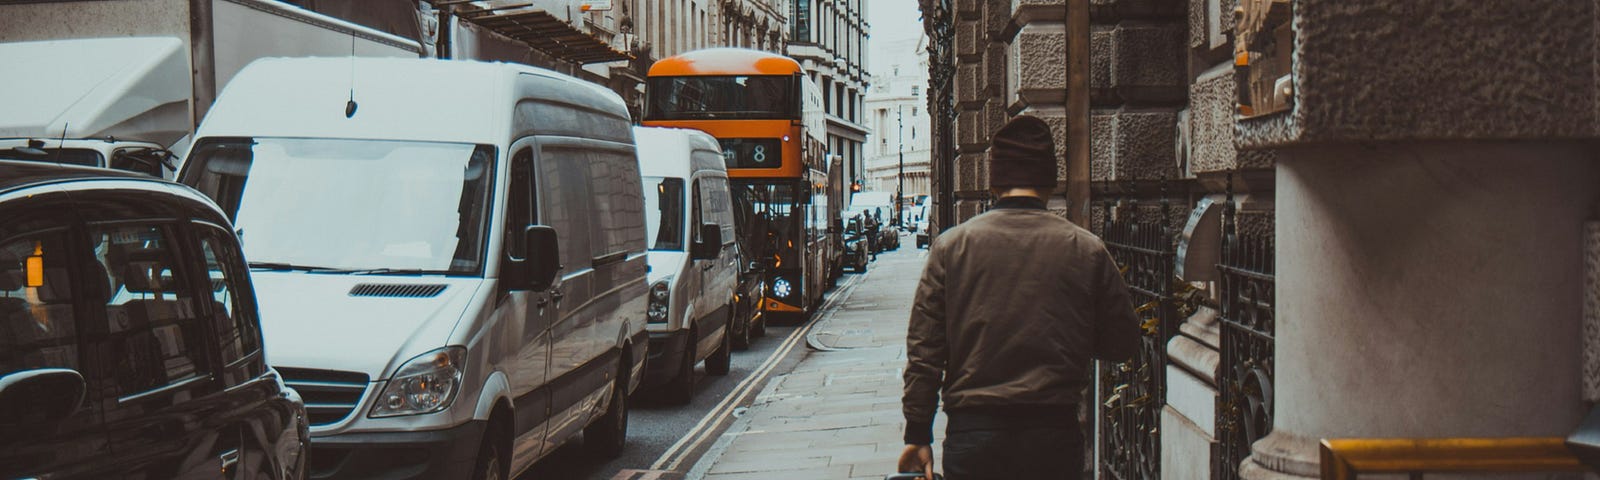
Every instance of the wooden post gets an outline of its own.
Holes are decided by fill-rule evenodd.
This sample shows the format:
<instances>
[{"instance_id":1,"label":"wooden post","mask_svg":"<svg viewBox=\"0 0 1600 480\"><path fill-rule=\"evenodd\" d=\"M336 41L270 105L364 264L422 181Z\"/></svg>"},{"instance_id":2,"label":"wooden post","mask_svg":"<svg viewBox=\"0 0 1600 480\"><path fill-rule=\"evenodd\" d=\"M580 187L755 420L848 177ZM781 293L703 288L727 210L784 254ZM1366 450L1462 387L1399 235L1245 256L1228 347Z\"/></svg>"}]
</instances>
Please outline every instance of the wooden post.
<instances>
[{"instance_id":1,"label":"wooden post","mask_svg":"<svg viewBox=\"0 0 1600 480\"><path fill-rule=\"evenodd\" d=\"M1068 67L1066 100L1067 124L1067 177L1065 181L1065 196L1068 203L1068 219L1078 225L1088 229L1089 217L1089 198L1091 139L1089 98L1090 38L1089 0L1069 0L1066 8L1067 28L1066 46Z\"/></svg>"}]
</instances>

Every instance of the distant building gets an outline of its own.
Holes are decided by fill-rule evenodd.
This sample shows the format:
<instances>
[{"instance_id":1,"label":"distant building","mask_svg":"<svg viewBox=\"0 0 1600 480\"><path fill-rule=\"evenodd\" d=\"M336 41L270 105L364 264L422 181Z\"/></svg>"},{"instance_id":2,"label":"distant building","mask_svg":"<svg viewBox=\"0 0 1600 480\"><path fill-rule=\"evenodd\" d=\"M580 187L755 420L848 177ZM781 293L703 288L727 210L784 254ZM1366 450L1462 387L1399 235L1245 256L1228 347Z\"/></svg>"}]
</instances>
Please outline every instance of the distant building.
<instances>
[{"instance_id":1,"label":"distant building","mask_svg":"<svg viewBox=\"0 0 1600 480\"><path fill-rule=\"evenodd\" d=\"M869 36L869 26L866 21L866 2L862 0L790 0L788 15L789 34L786 53L800 62L821 90L828 114L828 146L830 153L843 157L848 182L865 182L866 174L864 147L869 131L863 123L864 99L869 80L864 67L865 57L864 47Z\"/></svg>"},{"instance_id":2,"label":"distant building","mask_svg":"<svg viewBox=\"0 0 1600 480\"><path fill-rule=\"evenodd\" d=\"M866 151L866 189L893 192L901 187L900 178L903 170L903 196L910 197L929 194L930 123L924 89L929 81L925 37L877 43L872 50L876 60L870 88L865 98L866 124L871 131Z\"/></svg>"}]
</instances>

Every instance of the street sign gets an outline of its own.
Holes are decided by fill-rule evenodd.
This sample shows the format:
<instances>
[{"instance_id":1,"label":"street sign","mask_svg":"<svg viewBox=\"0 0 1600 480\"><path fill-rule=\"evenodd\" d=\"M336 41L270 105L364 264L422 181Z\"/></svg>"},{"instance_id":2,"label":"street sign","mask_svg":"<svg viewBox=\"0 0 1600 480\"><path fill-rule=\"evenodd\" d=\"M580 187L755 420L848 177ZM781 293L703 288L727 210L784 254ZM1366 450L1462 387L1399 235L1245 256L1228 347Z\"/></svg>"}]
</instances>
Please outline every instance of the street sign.
<instances>
[{"instance_id":1,"label":"street sign","mask_svg":"<svg viewBox=\"0 0 1600 480\"><path fill-rule=\"evenodd\" d=\"M586 12L595 11L609 11L613 9L612 1L607 0L605 1L583 1L580 5L580 11Z\"/></svg>"}]
</instances>

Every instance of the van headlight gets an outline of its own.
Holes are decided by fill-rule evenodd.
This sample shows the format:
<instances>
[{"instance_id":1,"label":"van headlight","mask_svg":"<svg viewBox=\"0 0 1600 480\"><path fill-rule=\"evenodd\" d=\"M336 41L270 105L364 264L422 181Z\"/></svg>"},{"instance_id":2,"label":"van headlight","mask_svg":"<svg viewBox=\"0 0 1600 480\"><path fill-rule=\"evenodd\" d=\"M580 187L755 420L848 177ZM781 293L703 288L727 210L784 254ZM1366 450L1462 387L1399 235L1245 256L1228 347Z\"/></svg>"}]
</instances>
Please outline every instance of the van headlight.
<instances>
[{"instance_id":1,"label":"van headlight","mask_svg":"<svg viewBox=\"0 0 1600 480\"><path fill-rule=\"evenodd\" d=\"M667 278L654 283L650 288L647 315L647 323L664 323L668 321L669 311L670 293Z\"/></svg>"},{"instance_id":2,"label":"van headlight","mask_svg":"<svg viewBox=\"0 0 1600 480\"><path fill-rule=\"evenodd\" d=\"M445 409L451 404L462 382L464 371L465 347L453 346L439 349L420 355L406 362L388 382L379 397L369 416L374 418L430 413Z\"/></svg>"}]
</instances>

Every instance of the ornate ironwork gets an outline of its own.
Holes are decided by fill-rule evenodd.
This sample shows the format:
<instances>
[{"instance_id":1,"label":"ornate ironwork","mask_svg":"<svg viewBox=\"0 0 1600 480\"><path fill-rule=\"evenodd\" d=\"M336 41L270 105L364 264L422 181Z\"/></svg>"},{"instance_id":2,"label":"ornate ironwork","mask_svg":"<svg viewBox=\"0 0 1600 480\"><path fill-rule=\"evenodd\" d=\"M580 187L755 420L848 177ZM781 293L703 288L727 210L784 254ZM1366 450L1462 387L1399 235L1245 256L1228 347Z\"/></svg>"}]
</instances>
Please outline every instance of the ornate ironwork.
<instances>
[{"instance_id":1,"label":"ornate ironwork","mask_svg":"<svg viewBox=\"0 0 1600 480\"><path fill-rule=\"evenodd\" d=\"M1274 309L1275 289L1274 270L1275 260L1271 231L1250 235L1238 233L1230 187L1229 201L1224 210L1223 252L1219 268L1221 276L1219 288L1221 321L1220 336L1221 363L1216 421L1217 442L1213 454L1213 480L1238 480L1240 463L1250 455L1251 444L1267 435L1273 426L1274 349L1275 325Z\"/></svg>"},{"instance_id":2,"label":"ornate ironwork","mask_svg":"<svg viewBox=\"0 0 1600 480\"><path fill-rule=\"evenodd\" d=\"M1096 438L1099 443L1102 478L1122 480L1160 479L1160 415L1165 402L1164 374L1167 363L1165 345L1178 330L1180 319L1173 298L1175 250L1173 246L1174 230L1170 225L1168 200L1160 201L1160 218L1152 219L1139 213L1152 206L1129 202L1103 203L1107 213L1098 233L1122 271L1142 322L1143 337L1135 359L1119 364L1099 362L1098 375L1101 409L1097 417Z\"/></svg>"},{"instance_id":3,"label":"ornate ironwork","mask_svg":"<svg viewBox=\"0 0 1600 480\"><path fill-rule=\"evenodd\" d=\"M917 0L924 22L924 31L930 41L927 46L929 69L927 108L932 118L931 136L934 140L931 150L931 189L934 194L934 221L930 224L931 234L935 234L954 225L954 165L956 153L954 127L958 112L955 107L954 83L955 73L955 20L951 0Z\"/></svg>"}]
</instances>

